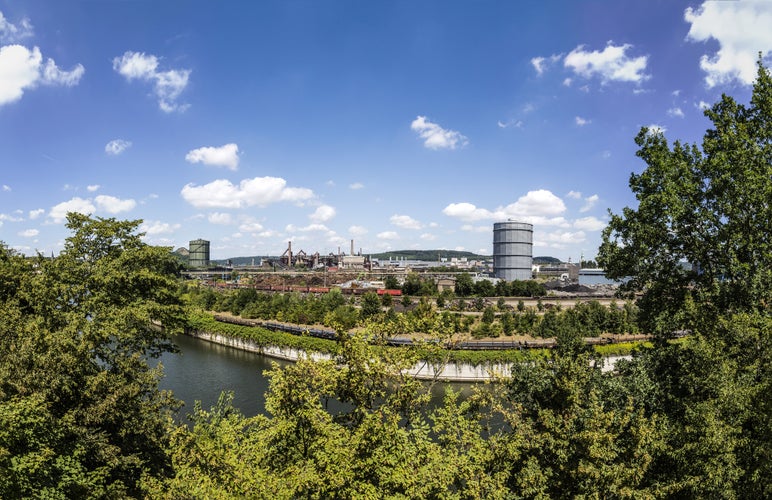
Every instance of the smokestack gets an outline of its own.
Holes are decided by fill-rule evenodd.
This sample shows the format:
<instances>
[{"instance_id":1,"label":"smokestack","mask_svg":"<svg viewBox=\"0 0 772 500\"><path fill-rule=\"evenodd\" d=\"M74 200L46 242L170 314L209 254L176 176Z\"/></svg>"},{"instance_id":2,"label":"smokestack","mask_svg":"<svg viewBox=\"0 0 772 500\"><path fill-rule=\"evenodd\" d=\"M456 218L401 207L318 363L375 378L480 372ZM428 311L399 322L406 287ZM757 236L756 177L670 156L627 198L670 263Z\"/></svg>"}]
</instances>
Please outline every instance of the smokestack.
<instances>
[{"instance_id":1,"label":"smokestack","mask_svg":"<svg viewBox=\"0 0 772 500\"><path fill-rule=\"evenodd\" d=\"M352 238L350 245L350 255L353 256L354 254L354 241Z\"/></svg>"}]
</instances>

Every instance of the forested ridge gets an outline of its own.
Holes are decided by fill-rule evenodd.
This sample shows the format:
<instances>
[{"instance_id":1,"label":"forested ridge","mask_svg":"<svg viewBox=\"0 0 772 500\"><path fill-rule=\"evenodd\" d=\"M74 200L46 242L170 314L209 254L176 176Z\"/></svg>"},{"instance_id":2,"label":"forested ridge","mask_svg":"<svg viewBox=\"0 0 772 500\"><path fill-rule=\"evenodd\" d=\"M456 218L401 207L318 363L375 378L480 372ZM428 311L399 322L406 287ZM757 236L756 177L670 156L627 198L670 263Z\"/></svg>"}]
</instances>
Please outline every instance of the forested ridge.
<instances>
[{"instance_id":1,"label":"forested ridge","mask_svg":"<svg viewBox=\"0 0 772 500\"><path fill-rule=\"evenodd\" d=\"M59 257L27 259L0 245L0 485L1 498L772 498L772 481L772 83L769 71L760 64L749 105L725 96L705 113L712 123L701 145L669 143L663 134L642 130L635 139L646 168L629 179L639 205L611 215L597 260L612 277L630 277L625 291L638 293L638 327L657 336L652 346L640 348L614 375L603 374L579 336L561 328L556 350L527 364L514 364L512 378L480 387L465 399L449 390L441 407L428 408L428 387L402 372L430 348L373 350L371 332L341 338L332 361L305 361L272 370L265 415L244 417L225 393L214 409L194 408L189 427L171 419L178 403L156 385L160 374L147 360L174 348L167 335L185 328L187 312L177 277L178 262L168 249L144 245L135 222L70 214L66 224L72 233ZM345 411L329 412L326 403L332 398L344 403ZM685 341L672 343L673 331L689 331ZM152 327L152 321L165 325L163 333Z\"/></svg>"}]
</instances>

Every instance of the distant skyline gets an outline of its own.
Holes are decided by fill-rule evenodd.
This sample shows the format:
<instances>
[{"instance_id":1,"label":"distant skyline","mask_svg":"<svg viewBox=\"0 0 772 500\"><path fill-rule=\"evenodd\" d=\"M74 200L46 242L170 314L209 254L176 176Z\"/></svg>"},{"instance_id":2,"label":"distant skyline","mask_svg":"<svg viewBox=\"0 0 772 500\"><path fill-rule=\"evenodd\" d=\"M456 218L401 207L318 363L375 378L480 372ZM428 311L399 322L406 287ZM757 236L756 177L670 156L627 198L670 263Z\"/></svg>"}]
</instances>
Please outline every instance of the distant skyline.
<instances>
[{"instance_id":1,"label":"distant skyline","mask_svg":"<svg viewBox=\"0 0 772 500\"><path fill-rule=\"evenodd\" d=\"M663 133L669 141L700 142L709 122L701 112L725 93L747 104L760 52L768 65L772 48L772 1L681 2L632 0L623 2L299 1L229 2L199 1L0 1L0 241L26 254L59 252L68 233L63 222L68 210L123 219L142 219L146 242L178 248L199 237L210 241L212 259L283 253L290 240L294 251L329 253L349 249L351 239L366 254L397 250L461 250L491 255L493 223L513 219L534 224L534 256L552 256L565 260L594 259L609 214L637 204L627 185L630 173L643 170L633 139L642 127Z\"/></svg>"}]
</instances>

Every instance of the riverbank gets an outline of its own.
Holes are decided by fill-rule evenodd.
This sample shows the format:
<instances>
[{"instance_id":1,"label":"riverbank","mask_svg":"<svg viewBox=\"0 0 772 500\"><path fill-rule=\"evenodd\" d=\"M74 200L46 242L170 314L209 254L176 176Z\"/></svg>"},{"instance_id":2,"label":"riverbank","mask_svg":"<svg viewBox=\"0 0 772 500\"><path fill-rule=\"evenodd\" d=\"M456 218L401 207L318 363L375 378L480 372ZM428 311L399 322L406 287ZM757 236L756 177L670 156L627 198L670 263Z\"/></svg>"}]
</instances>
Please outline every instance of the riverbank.
<instances>
[{"instance_id":1,"label":"riverbank","mask_svg":"<svg viewBox=\"0 0 772 500\"><path fill-rule=\"evenodd\" d=\"M481 364L476 365L467 363L448 362L442 363L431 363L427 361L423 361L406 370L409 375L420 380L436 380L452 382L482 382L509 377L511 373L512 362L501 362ZM333 357L329 352L308 351L296 347L269 345L250 339L213 332L190 330L187 335L213 343L286 361L297 361L301 359L328 360ZM613 370L617 361L621 359L629 359L631 356L609 356L604 358L603 371L607 372Z\"/></svg>"}]
</instances>

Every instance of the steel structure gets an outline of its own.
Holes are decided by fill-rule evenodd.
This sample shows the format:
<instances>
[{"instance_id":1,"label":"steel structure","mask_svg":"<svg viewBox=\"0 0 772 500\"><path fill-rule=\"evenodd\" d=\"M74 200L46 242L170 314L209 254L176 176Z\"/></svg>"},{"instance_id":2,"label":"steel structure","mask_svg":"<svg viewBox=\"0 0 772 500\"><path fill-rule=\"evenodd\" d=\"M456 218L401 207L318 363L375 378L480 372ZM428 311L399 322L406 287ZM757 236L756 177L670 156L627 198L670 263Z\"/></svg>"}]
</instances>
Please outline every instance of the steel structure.
<instances>
[{"instance_id":1,"label":"steel structure","mask_svg":"<svg viewBox=\"0 0 772 500\"><path fill-rule=\"evenodd\" d=\"M533 225L528 223L508 221L494 223L493 236L493 265L495 277L508 281L532 279L533 245Z\"/></svg>"}]
</instances>

